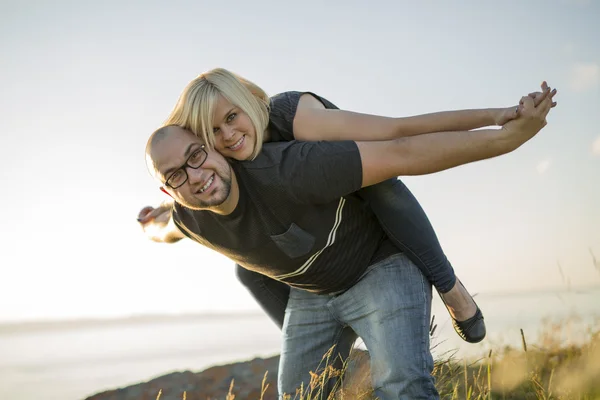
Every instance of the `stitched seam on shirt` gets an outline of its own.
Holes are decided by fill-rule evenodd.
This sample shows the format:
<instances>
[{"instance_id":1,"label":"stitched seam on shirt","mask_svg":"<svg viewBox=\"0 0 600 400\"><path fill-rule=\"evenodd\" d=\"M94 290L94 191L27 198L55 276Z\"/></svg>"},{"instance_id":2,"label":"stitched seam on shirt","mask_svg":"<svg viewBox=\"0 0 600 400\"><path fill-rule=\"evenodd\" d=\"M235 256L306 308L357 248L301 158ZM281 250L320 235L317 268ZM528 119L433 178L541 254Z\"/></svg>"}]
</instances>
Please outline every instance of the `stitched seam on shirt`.
<instances>
[{"instance_id":1,"label":"stitched seam on shirt","mask_svg":"<svg viewBox=\"0 0 600 400\"><path fill-rule=\"evenodd\" d=\"M327 248L333 245L335 241L337 230L341 224L342 220L342 213L344 205L346 201L345 198L341 197L339 202L335 220L332 229L329 234L327 242L325 246L314 254L299 268L295 271L287 274L277 276L274 278L279 280L297 276L304 274L312 265L323 251Z\"/></svg>"}]
</instances>

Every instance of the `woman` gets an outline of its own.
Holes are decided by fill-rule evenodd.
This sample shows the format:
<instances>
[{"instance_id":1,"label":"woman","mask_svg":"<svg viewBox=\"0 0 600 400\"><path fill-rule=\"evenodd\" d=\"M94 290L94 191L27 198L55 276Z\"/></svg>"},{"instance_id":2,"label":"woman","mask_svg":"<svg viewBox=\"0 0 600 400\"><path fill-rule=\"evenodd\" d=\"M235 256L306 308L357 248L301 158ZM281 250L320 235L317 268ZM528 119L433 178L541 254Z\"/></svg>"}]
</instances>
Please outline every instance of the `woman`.
<instances>
[{"instance_id":1,"label":"woman","mask_svg":"<svg viewBox=\"0 0 600 400\"><path fill-rule=\"evenodd\" d=\"M200 75L185 88L165 125L178 125L193 132L204 140L208 146L233 159L244 160L255 158L260 152L263 142L297 140L382 140L440 131L469 130L491 125L501 125L518 116L518 108L455 111L404 118L391 118L341 111L332 103L312 93L288 92L269 98L263 90L254 84L224 69L215 69ZM455 330L465 340L472 343L480 342L486 334L482 313L472 298L457 278L439 243L431 224L416 199L400 180L391 180L361 190L356 193L368 203L393 243L405 252L437 289L451 314ZM282 326L289 289L287 285L237 266L238 277L277 324ZM237 121L241 118L249 119L253 128L241 130ZM141 222L151 219L155 212L143 213Z\"/></svg>"}]
</instances>

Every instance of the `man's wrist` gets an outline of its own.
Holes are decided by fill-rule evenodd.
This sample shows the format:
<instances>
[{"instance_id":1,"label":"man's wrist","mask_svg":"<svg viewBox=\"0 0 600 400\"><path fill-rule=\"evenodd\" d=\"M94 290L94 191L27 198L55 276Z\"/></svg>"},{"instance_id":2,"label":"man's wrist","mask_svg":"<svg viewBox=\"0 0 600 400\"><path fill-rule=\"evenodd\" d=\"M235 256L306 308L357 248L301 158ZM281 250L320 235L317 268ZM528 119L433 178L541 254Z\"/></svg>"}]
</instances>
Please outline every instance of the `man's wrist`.
<instances>
[{"instance_id":1,"label":"man's wrist","mask_svg":"<svg viewBox=\"0 0 600 400\"><path fill-rule=\"evenodd\" d=\"M490 108L486 109L486 122L488 126L499 126L499 121L501 120L501 116L504 109L500 108Z\"/></svg>"},{"instance_id":2,"label":"man's wrist","mask_svg":"<svg viewBox=\"0 0 600 400\"><path fill-rule=\"evenodd\" d=\"M524 143L519 139L519 136L515 130L516 128L510 125L510 121L509 123L501 128L496 130L497 135L495 137L495 141L502 150L504 154L515 150Z\"/></svg>"},{"instance_id":3,"label":"man's wrist","mask_svg":"<svg viewBox=\"0 0 600 400\"><path fill-rule=\"evenodd\" d=\"M174 200L172 199L167 199L160 203L159 208L168 209L172 208L174 204Z\"/></svg>"}]
</instances>

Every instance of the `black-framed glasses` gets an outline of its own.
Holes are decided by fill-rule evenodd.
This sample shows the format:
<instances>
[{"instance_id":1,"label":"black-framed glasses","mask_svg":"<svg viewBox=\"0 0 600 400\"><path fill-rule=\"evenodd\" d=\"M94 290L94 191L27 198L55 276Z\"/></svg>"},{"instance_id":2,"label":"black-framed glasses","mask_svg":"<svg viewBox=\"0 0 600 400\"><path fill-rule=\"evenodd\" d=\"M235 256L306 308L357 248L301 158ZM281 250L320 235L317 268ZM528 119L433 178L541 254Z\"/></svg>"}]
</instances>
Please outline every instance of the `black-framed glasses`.
<instances>
[{"instance_id":1,"label":"black-framed glasses","mask_svg":"<svg viewBox=\"0 0 600 400\"><path fill-rule=\"evenodd\" d=\"M208 155L205 148L204 143L199 149L194 151L188 158L184 164L170 175L165 182L167 186L173 189L177 189L187 182L188 179L187 168L197 169L201 167L207 159Z\"/></svg>"}]
</instances>

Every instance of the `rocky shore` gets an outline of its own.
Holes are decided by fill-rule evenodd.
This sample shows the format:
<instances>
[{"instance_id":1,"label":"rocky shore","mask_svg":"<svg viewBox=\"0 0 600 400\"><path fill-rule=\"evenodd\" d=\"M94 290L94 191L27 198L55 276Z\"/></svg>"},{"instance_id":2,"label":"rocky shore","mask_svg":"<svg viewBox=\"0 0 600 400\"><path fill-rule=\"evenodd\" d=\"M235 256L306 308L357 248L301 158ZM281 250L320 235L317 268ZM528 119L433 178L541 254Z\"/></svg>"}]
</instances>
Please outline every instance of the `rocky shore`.
<instances>
[{"instance_id":1,"label":"rocky shore","mask_svg":"<svg viewBox=\"0 0 600 400\"><path fill-rule=\"evenodd\" d=\"M263 387L263 378L266 389L263 395L262 400L277 400L277 375L279 356L275 356L267 359L258 358L248 361L212 367L200 372L185 371L181 372L175 372L141 383L122 388L102 392L86 398L85 400L156 400L160 390L160 400L182 400L185 392L185 400L225 400L233 380L233 392L236 400L260 400ZM345 382L352 382L352 388L349 384L344 387L345 395L355 392L363 392L368 391L369 374L368 373L368 355L361 351L355 351L348 364Z\"/></svg>"}]
</instances>

